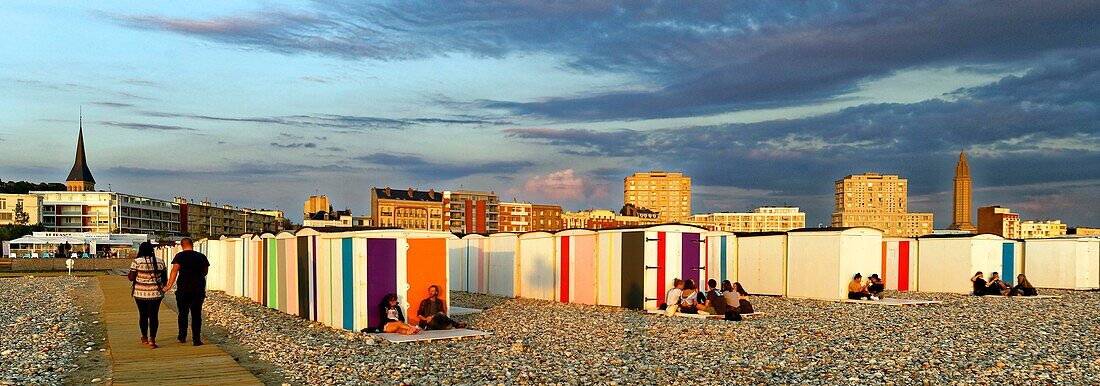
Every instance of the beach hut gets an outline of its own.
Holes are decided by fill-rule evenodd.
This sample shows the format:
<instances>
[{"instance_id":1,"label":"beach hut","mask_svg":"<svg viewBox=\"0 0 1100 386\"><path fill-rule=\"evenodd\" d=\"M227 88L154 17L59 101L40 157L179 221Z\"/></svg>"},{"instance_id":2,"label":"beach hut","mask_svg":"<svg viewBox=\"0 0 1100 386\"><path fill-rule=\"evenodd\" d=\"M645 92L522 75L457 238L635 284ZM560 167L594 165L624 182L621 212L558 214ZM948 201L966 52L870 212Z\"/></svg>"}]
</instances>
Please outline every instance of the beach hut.
<instances>
[{"instance_id":1,"label":"beach hut","mask_svg":"<svg viewBox=\"0 0 1100 386\"><path fill-rule=\"evenodd\" d=\"M489 237L479 234L469 234L462 237L461 240L464 244L464 254L460 258L460 264L463 269L459 274L458 282L452 284L454 289L473 293L484 294L488 294L488 277L489 261L488 257L489 243Z\"/></svg>"},{"instance_id":2,"label":"beach hut","mask_svg":"<svg viewBox=\"0 0 1100 386\"><path fill-rule=\"evenodd\" d=\"M658 307L667 291L672 288L673 280L677 278L693 280L697 283L702 283L706 269L706 262L703 257L703 234L705 229L692 226L675 224L644 227L601 230L597 232L596 304L639 309L654 309Z\"/></svg>"},{"instance_id":3,"label":"beach hut","mask_svg":"<svg viewBox=\"0 0 1100 386\"><path fill-rule=\"evenodd\" d=\"M1100 289L1100 238L1090 237L1077 237L1073 238L1029 239L1024 240L1025 257L1024 271L1032 285L1042 288L1049 288L1083 290Z\"/></svg>"},{"instance_id":4,"label":"beach hut","mask_svg":"<svg viewBox=\"0 0 1100 386\"><path fill-rule=\"evenodd\" d=\"M276 235L277 253L277 273L279 284L277 291L277 309L292 315L299 315L298 264L298 258L297 237L293 231L283 231Z\"/></svg>"},{"instance_id":5,"label":"beach hut","mask_svg":"<svg viewBox=\"0 0 1100 386\"><path fill-rule=\"evenodd\" d=\"M867 227L852 227L848 228L804 228L787 231L787 280L786 296L796 298L835 300L847 300L847 287L854 274L859 273L866 277L875 274L881 274L882 231Z\"/></svg>"},{"instance_id":6,"label":"beach hut","mask_svg":"<svg viewBox=\"0 0 1100 386\"><path fill-rule=\"evenodd\" d=\"M725 280L729 280L734 283L738 281L737 269L738 271L736 235L730 232L722 232L712 231L704 234L705 246L704 254L706 263L704 277L708 279L715 279L719 284Z\"/></svg>"},{"instance_id":7,"label":"beach hut","mask_svg":"<svg viewBox=\"0 0 1100 386\"><path fill-rule=\"evenodd\" d=\"M420 302L427 297L429 285L440 286L440 298L448 304L448 242L456 236L443 232L382 229L328 232L313 230L319 234L302 234L302 236L317 238L316 258L317 264L316 299L317 321L331 326L351 330L377 326L380 319L378 306L385 295L391 293L396 294L410 324L416 324L419 320L415 314Z\"/></svg>"},{"instance_id":8,"label":"beach hut","mask_svg":"<svg viewBox=\"0 0 1100 386\"><path fill-rule=\"evenodd\" d=\"M760 295L774 295L781 296L785 295L787 274L787 232L746 232L736 233L737 241L737 277L742 286L751 294Z\"/></svg>"},{"instance_id":9,"label":"beach hut","mask_svg":"<svg viewBox=\"0 0 1100 386\"><path fill-rule=\"evenodd\" d=\"M206 255L210 264L206 280L206 286L208 290L216 290L225 291L227 287L227 281L229 272L231 272L226 254L225 242L220 237L199 240L196 244L196 250Z\"/></svg>"},{"instance_id":10,"label":"beach hut","mask_svg":"<svg viewBox=\"0 0 1100 386\"><path fill-rule=\"evenodd\" d=\"M452 290L463 291L467 290L465 279L467 255L466 248L466 241L456 237L448 240L448 257L449 275Z\"/></svg>"},{"instance_id":11,"label":"beach hut","mask_svg":"<svg viewBox=\"0 0 1100 386\"><path fill-rule=\"evenodd\" d=\"M1015 244L1007 244L1004 238L991 234L946 234L922 236L918 238L918 264L917 291L923 292L972 293L973 287L969 279L978 271L982 271L988 279L991 272L1002 272L1006 249L1015 252ZM1010 245L1011 249L1005 246ZM1015 259L1014 254L1011 259Z\"/></svg>"},{"instance_id":12,"label":"beach hut","mask_svg":"<svg viewBox=\"0 0 1100 386\"><path fill-rule=\"evenodd\" d=\"M519 278L517 273L521 271L517 268L518 261L516 253L518 245L518 235L514 233L497 233L489 236L489 246L488 250L489 258L488 281L489 294L504 297L516 297L517 282Z\"/></svg>"},{"instance_id":13,"label":"beach hut","mask_svg":"<svg viewBox=\"0 0 1100 386\"><path fill-rule=\"evenodd\" d=\"M592 230L578 229L570 229L554 233L555 253L555 286L558 301L594 305L596 301L595 297L596 287L595 283L596 271L596 232Z\"/></svg>"},{"instance_id":14,"label":"beach hut","mask_svg":"<svg viewBox=\"0 0 1100 386\"><path fill-rule=\"evenodd\" d=\"M1002 244L1002 267L1000 273L1004 282L1011 286L1015 285L1017 275L1023 272L1024 257L1023 240L1006 239Z\"/></svg>"},{"instance_id":15,"label":"beach hut","mask_svg":"<svg viewBox=\"0 0 1100 386\"><path fill-rule=\"evenodd\" d=\"M554 293L557 268L555 261L556 254L553 234L546 232L530 232L519 235L518 240L518 251L520 272L519 277L519 286L518 297L546 300L558 300Z\"/></svg>"},{"instance_id":16,"label":"beach hut","mask_svg":"<svg viewBox=\"0 0 1100 386\"><path fill-rule=\"evenodd\" d=\"M917 288L918 243L916 238L887 237L882 240L882 267L880 271L887 290L906 291L911 291Z\"/></svg>"}]
</instances>

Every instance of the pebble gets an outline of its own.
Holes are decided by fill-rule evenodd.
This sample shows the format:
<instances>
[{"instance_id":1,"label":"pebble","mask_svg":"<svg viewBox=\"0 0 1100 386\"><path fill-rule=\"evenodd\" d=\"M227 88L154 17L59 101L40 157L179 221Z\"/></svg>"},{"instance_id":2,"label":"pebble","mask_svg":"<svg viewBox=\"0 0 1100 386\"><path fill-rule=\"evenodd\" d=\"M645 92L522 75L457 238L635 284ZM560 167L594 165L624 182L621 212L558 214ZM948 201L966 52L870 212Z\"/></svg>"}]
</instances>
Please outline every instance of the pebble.
<instances>
[{"instance_id":1,"label":"pebble","mask_svg":"<svg viewBox=\"0 0 1100 386\"><path fill-rule=\"evenodd\" d=\"M452 291L452 305L485 310L481 313L457 317L473 328L495 332L487 338L412 344L380 344L373 339L273 311L255 303L211 291L203 308L210 321L226 329L227 337L271 365L291 384L315 384L319 378L330 384L619 384L683 384L685 373L705 374L707 379L737 380L737 384L831 384L1090 383L1100 383L1100 341L1092 337L1100 330L1100 292L1048 291L1063 299L990 299L950 294L892 293L888 296L944 301L939 305L901 308L753 296L753 306L767 316L738 322L663 317L620 308L501 298Z\"/></svg>"},{"instance_id":2,"label":"pebble","mask_svg":"<svg viewBox=\"0 0 1100 386\"><path fill-rule=\"evenodd\" d=\"M13 277L0 279L0 327L0 355L3 359L0 368L0 384L64 384L67 373L76 367L75 360L91 349L94 342L82 343L80 336L85 334L80 316L82 312L70 294L74 291L87 291L95 288L94 279L67 277Z\"/></svg>"}]
</instances>

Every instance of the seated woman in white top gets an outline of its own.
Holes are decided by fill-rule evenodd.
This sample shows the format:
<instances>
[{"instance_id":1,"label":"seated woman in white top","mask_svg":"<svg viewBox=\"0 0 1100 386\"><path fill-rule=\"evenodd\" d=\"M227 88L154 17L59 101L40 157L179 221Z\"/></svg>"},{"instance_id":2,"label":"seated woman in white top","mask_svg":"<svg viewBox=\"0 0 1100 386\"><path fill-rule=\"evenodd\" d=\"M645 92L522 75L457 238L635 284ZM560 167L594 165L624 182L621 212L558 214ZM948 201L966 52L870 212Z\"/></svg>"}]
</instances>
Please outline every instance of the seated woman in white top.
<instances>
[{"instance_id":1,"label":"seated woman in white top","mask_svg":"<svg viewBox=\"0 0 1100 386\"><path fill-rule=\"evenodd\" d=\"M693 280L690 279L685 281L683 293L681 296L680 305L680 313L696 314L705 309L705 304L700 303L698 300L698 291Z\"/></svg>"},{"instance_id":2,"label":"seated woman in white top","mask_svg":"<svg viewBox=\"0 0 1100 386\"><path fill-rule=\"evenodd\" d=\"M667 291L665 301L659 305L659 310L665 310L668 306L673 305L679 304L682 293L684 288L684 284L683 280L676 278L673 282L673 288Z\"/></svg>"}]
</instances>

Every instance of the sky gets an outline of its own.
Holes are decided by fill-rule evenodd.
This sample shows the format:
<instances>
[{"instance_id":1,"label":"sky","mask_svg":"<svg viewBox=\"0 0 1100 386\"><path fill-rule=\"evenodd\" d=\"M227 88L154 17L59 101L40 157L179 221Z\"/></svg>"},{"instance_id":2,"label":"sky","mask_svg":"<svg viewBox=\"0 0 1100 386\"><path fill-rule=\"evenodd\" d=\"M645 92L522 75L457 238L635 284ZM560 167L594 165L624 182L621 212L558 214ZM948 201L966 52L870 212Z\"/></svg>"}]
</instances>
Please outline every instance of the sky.
<instances>
[{"instance_id":1,"label":"sky","mask_svg":"<svg viewBox=\"0 0 1100 386\"><path fill-rule=\"evenodd\" d=\"M621 207L623 178L636 171L681 171L692 178L692 212L743 211L766 205L795 205L807 212L807 225L828 224L833 207L833 182L853 173L875 172L909 179L909 211L934 213L937 229L951 224L952 180L959 151L966 150L974 184L973 207L1002 204L1029 219L1060 219L1072 226L1100 226L1100 27L1100 1L765 2L761 1L438 1L88 2L16 0L0 9L0 180L62 181L71 167L81 109L89 162L99 188L166 199L178 196L240 206L281 209L299 223L302 204L311 194L327 194L335 207L367 214L371 187L493 190L503 199L561 204L568 210Z\"/></svg>"}]
</instances>

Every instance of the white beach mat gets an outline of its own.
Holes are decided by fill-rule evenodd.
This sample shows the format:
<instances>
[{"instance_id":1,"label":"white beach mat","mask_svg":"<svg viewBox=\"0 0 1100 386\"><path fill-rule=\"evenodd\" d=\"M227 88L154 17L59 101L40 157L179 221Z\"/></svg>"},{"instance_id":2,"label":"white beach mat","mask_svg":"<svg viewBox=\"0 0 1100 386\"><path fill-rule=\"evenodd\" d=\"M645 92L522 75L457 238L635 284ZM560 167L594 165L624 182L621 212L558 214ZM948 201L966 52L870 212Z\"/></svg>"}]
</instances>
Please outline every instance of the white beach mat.
<instances>
[{"instance_id":1,"label":"white beach mat","mask_svg":"<svg viewBox=\"0 0 1100 386\"><path fill-rule=\"evenodd\" d=\"M469 329L452 329L448 330L433 330L423 331L418 334L408 335L393 333L384 333L372 334L375 336L390 342L399 343L417 342L452 339L461 339L488 336L492 336L491 332Z\"/></svg>"},{"instance_id":2,"label":"white beach mat","mask_svg":"<svg viewBox=\"0 0 1100 386\"><path fill-rule=\"evenodd\" d=\"M911 306L922 305L939 304L943 302L939 301L912 299L882 298L879 300L858 300L846 299L842 301L848 303L894 306Z\"/></svg>"},{"instance_id":3,"label":"white beach mat","mask_svg":"<svg viewBox=\"0 0 1100 386\"><path fill-rule=\"evenodd\" d=\"M691 314L676 312L673 316L702 319L721 319L725 316L718 314L711 314L707 315L699 314ZM755 313L741 314L742 318L762 317L765 314L762 312L753 312ZM648 310L647 313L651 314L660 315L664 315L666 311L660 310Z\"/></svg>"},{"instance_id":4,"label":"white beach mat","mask_svg":"<svg viewBox=\"0 0 1100 386\"><path fill-rule=\"evenodd\" d=\"M450 307L450 315L452 316L465 315L470 314L479 313L483 311L482 309L469 308L461 307Z\"/></svg>"}]
</instances>

